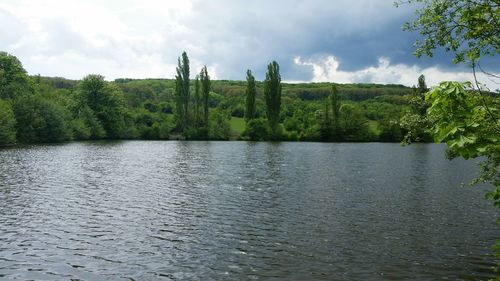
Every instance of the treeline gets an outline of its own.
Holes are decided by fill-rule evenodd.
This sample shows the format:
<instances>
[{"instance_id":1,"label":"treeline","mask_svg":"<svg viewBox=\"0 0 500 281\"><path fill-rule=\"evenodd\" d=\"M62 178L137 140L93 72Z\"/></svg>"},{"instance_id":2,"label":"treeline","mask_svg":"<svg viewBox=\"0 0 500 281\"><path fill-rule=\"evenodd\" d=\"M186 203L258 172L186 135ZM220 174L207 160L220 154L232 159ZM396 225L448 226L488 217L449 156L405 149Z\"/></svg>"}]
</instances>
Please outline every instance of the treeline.
<instances>
[{"instance_id":1,"label":"treeline","mask_svg":"<svg viewBox=\"0 0 500 281\"><path fill-rule=\"evenodd\" d=\"M222 140L233 139L256 140L319 141L400 141L405 132L401 127L400 118L407 112L412 110L411 100L416 90L399 85L310 83L306 84L282 84L278 62L269 63L265 81L256 81L251 70L247 71L247 81L211 81L208 70L205 66L192 77L186 52L180 56L175 79L117 79L112 82L105 81L103 76L92 74L77 81L57 77L53 78L28 75L17 58L4 52L0 52L0 145L21 143L56 142L72 140L115 139L147 139L156 140L177 139Z\"/></svg>"}]
</instances>

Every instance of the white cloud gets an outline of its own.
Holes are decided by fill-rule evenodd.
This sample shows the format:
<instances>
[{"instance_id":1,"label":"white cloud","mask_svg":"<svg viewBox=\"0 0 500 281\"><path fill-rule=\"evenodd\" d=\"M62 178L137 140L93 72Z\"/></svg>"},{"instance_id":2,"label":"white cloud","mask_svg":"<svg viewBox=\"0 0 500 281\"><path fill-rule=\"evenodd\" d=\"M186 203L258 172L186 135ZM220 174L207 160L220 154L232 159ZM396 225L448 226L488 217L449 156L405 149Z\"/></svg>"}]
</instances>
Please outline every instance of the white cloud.
<instances>
[{"instance_id":1,"label":"white cloud","mask_svg":"<svg viewBox=\"0 0 500 281\"><path fill-rule=\"evenodd\" d=\"M195 0L111 0L107 1L95 0L0 0L0 50L10 52L21 60L29 73L78 79L90 73L99 73L110 79L121 77L141 78L152 77L174 77L178 57L185 49L190 57L192 77L206 64L213 78L226 79L244 79L247 68L251 68L259 79L264 77L266 64L272 60L281 62L283 75L306 80L311 74L305 66L310 67L315 81L398 83L413 85L416 76L422 71L432 83L444 78L470 79L468 73L445 71L437 67L425 68L390 63L388 59L382 58L377 66L357 67L366 64L364 58L372 59L385 54L386 50L374 42L389 42L376 36L387 33L388 27L398 28L413 13L409 5L398 9L392 8L392 1L366 0L351 1L309 0L240 1L228 0L207 1ZM350 44L354 44L366 54L360 62L352 62L361 56L353 52ZM325 53L335 53L340 58L350 57L351 61L341 61L333 56L313 57ZM401 49L399 61L411 47L400 43ZM357 71L348 72L341 69L345 66L363 68ZM391 33L389 45L394 43L400 35ZM295 64L291 61L296 57Z\"/></svg>"},{"instance_id":2,"label":"white cloud","mask_svg":"<svg viewBox=\"0 0 500 281\"><path fill-rule=\"evenodd\" d=\"M72 78L78 79L89 73L100 73L111 79L122 77L144 78L149 77L174 77L176 61L182 50L177 47L181 40L174 40L171 36L183 37L187 29L178 23L177 19L191 12L191 1L167 1L151 0L147 6L143 1L132 0L124 1L57 1L53 0L39 1L0 1L0 29L4 40L0 39L0 50L4 50L18 56L29 73ZM201 68L199 61L195 66ZM212 65L208 68L215 70Z\"/></svg>"},{"instance_id":3,"label":"white cloud","mask_svg":"<svg viewBox=\"0 0 500 281\"><path fill-rule=\"evenodd\" d=\"M282 60L291 56L288 52L302 53L312 46L318 45L314 36L322 34L329 38L335 38L343 35L381 28L385 23L407 11L393 9L390 2L368 0L331 2L323 0L303 1L299 0L253 1L249 2L227 0L211 1L189 0L178 1L170 0L73 0L69 1L47 0L34 1L24 0L0 0L0 49L18 56L29 73L35 74L64 76L70 78L80 78L90 71L104 74L109 79L131 75L138 77L173 77L177 58L183 50L187 51L193 62L197 62L196 69L204 63L225 78L243 78L246 68L263 69L266 63L274 59ZM381 17L379 11L390 8L393 12ZM342 22L350 22L342 28L337 27Z\"/></svg>"},{"instance_id":4,"label":"white cloud","mask_svg":"<svg viewBox=\"0 0 500 281\"><path fill-rule=\"evenodd\" d=\"M353 71L344 71L340 69L341 63L334 55L329 55L313 59L303 59L300 57L295 57L293 61L297 65L303 66L311 68L313 75L312 82L362 83L400 84L408 86L416 85L418 76L422 74L426 77L426 83L430 86L434 86L438 84L442 81L473 81L473 76L472 72L451 71L443 70L436 66L424 68L414 65L396 64L392 64L388 58L382 57L378 59L378 65L365 68ZM494 80L482 73L478 73L478 80L493 90L499 89L499 79Z\"/></svg>"}]
</instances>

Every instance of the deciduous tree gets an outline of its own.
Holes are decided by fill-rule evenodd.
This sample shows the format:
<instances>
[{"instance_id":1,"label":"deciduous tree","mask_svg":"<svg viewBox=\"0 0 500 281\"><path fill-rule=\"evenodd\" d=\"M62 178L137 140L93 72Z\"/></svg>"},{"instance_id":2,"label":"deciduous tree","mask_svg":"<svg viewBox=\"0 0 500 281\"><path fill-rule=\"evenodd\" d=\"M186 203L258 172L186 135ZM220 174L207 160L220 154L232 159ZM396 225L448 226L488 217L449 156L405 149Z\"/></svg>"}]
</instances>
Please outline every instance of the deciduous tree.
<instances>
[{"instance_id":1,"label":"deciduous tree","mask_svg":"<svg viewBox=\"0 0 500 281\"><path fill-rule=\"evenodd\" d=\"M106 137L111 138L120 138L124 129L124 121L123 117L124 113L124 106L123 95L118 88L105 81L103 76L91 74L83 78L78 87L78 93L80 105L77 115L79 118L81 114L85 119L89 120L84 108L87 106L93 113L106 132ZM96 136L99 135L96 130Z\"/></svg>"},{"instance_id":2,"label":"deciduous tree","mask_svg":"<svg viewBox=\"0 0 500 281\"><path fill-rule=\"evenodd\" d=\"M0 52L0 98L5 99L14 99L14 98L26 95L33 94L34 90L33 83L30 78L27 74L20 61L16 57L5 52Z\"/></svg>"},{"instance_id":3,"label":"deciduous tree","mask_svg":"<svg viewBox=\"0 0 500 281\"><path fill-rule=\"evenodd\" d=\"M15 129L16 122L14 112L13 112L11 103L0 99L0 146L14 144L16 141L16 127Z\"/></svg>"}]
</instances>

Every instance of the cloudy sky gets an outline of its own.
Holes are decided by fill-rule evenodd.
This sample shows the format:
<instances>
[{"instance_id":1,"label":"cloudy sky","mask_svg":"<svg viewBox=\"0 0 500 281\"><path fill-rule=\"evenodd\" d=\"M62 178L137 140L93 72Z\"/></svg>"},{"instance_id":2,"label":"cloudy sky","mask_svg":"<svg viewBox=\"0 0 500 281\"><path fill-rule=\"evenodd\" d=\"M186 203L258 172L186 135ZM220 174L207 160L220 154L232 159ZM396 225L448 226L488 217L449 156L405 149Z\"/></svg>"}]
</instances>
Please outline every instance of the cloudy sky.
<instances>
[{"instance_id":1,"label":"cloudy sky","mask_svg":"<svg viewBox=\"0 0 500 281\"><path fill-rule=\"evenodd\" d=\"M225 0L202 1L194 0L114 0L110 1L88 0L44 1L0 0L0 49L18 57L29 73L78 79L90 73L102 74L109 80L117 78L173 78L178 57L184 50L190 55L192 74L206 64L213 79L244 79L246 69L251 68L259 80L264 78L266 66L272 59L280 62L282 79L286 81L316 81L378 83L396 83L410 86L416 84L417 75L425 74L429 85L444 80L470 80L472 76L468 67L452 65L451 55L440 52L433 58L415 58L412 54L416 34L401 31L401 26L414 16L414 6L395 8L392 0L257 0L253 1ZM492 58L483 62L494 73L500 72L499 59ZM495 82L482 78L490 87L499 88Z\"/></svg>"}]
</instances>

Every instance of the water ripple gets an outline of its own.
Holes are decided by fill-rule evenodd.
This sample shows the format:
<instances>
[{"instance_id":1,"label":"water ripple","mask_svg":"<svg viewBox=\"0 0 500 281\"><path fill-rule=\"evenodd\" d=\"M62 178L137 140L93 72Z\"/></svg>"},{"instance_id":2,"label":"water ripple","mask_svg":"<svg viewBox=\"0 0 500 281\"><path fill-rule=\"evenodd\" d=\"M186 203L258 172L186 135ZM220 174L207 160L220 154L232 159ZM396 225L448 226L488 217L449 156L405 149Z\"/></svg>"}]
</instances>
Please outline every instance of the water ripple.
<instances>
[{"instance_id":1,"label":"water ripple","mask_svg":"<svg viewBox=\"0 0 500 281\"><path fill-rule=\"evenodd\" d=\"M13 279L62 280L74 279L87 280L324 280L433 280L442 278L466 280L484 280L494 277L492 269L496 262L489 247L499 235L499 229L494 223L496 212L481 199L485 188L459 188L460 183L468 181L476 169L473 162L444 160L442 145L418 145L403 149L396 144L343 144L212 142L137 142L87 142L58 145L38 145L0 150L0 278Z\"/></svg>"}]
</instances>

